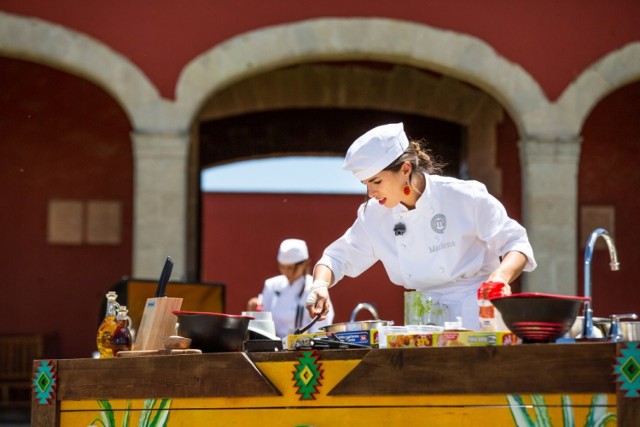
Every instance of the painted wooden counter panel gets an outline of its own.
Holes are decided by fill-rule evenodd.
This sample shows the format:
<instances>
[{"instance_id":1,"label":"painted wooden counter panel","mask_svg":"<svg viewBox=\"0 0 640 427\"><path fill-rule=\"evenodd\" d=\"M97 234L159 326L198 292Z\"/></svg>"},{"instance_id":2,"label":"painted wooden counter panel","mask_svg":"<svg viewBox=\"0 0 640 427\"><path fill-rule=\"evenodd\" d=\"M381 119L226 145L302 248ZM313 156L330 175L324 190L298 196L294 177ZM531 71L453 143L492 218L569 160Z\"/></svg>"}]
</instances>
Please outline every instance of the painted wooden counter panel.
<instances>
[{"instance_id":1,"label":"painted wooden counter panel","mask_svg":"<svg viewBox=\"0 0 640 427\"><path fill-rule=\"evenodd\" d=\"M207 425L349 426L402 425L417 421L419 425L493 425L567 425L607 425L640 426L640 398L632 396L640 375L637 343L591 343L565 345L547 344L500 347L462 347L452 348L341 350L259 353L232 353L124 358L100 360L88 359L34 361L33 426L182 426ZM622 370L629 380L625 390L617 386Z\"/></svg>"}]
</instances>

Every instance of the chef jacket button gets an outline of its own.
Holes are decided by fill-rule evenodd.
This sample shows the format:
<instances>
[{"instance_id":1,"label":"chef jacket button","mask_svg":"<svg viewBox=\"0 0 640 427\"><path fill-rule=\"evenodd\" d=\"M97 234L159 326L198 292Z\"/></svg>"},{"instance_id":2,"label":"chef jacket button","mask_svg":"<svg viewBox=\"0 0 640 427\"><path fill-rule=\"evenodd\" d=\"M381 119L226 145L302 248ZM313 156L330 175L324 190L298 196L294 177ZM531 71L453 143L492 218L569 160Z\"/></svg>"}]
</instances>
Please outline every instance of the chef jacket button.
<instances>
[{"instance_id":1,"label":"chef jacket button","mask_svg":"<svg viewBox=\"0 0 640 427\"><path fill-rule=\"evenodd\" d=\"M441 273L444 273L445 271L446 270L442 267L439 268L441 269L439 269Z\"/></svg>"},{"instance_id":2,"label":"chef jacket button","mask_svg":"<svg viewBox=\"0 0 640 427\"><path fill-rule=\"evenodd\" d=\"M412 275L411 274L407 274L407 278L411 279L412 277Z\"/></svg>"},{"instance_id":3,"label":"chef jacket button","mask_svg":"<svg viewBox=\"0 0 640 427\"><path fill-rule=\"evenodd\" d=\"M405 244L401 244L402 249L403 248L406 248L408 246Z\"/></svg>"}]
</instances>

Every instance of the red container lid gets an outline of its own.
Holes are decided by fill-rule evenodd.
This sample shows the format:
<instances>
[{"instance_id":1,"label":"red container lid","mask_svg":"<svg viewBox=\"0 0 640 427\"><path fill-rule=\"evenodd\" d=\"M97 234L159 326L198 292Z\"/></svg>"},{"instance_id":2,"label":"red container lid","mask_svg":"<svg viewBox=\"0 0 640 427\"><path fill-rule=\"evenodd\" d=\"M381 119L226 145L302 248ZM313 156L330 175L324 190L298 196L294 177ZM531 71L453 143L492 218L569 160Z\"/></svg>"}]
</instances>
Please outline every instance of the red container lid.
<instances>
[{"instance_id":1,"label":"red container lid","mask_svg":"<svg viewBox=\"0 0 640 427\"><path fill-rule=\"evenodd\" d=\"M482 283L478 290L478 299L491 299L504 296L504 290L507 284L500 282L487 281L487 282Z\"/></svg>"}]
</instances>

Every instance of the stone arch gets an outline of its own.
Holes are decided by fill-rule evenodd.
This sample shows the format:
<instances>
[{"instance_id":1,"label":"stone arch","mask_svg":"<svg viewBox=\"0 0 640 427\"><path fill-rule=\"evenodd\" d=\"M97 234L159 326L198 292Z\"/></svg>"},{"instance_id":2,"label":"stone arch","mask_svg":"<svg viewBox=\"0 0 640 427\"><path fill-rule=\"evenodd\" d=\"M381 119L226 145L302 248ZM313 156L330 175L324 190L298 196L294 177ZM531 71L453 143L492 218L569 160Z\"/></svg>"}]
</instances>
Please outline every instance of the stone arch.
<instances>
[{"instance_id":1,"label":"stone arch","mask_svg":"<svg viewBox=\"0 0 640 427\"><path fill-rule=\"evenodd\" d=\"M157 90L138 68L127 59L100 42L87 36L64 27L33 18L27 18L0 12L0 55L32 61L60 69L90 80L111 94L123 108L136 128L143 128L149 125L149 112L162 104Z\"/></svg>"},{"instance_id":2,"label":"stone arch","mask_svg":"<svg viewBox=\"0 0 640 427\"><path fill-rule=\"evenodd\" d=\"M572 111L574 119L570 124L572 130L577 134L581 133L581 129L589 115L599 101L611 93L625 85L640 79L640 42L632 42L621 48L606 55L585 70L565 89L557 103L558 109L563 112Z\"/></svg>"},{"instance_id":3,"label":"stone arch","mask_svg":"<svg viewBox=\"0 0 640 427\"><path fill-rule=\"evenodd\" d=\"M270 71L225 87L210 97L200 111L197 120L202 121L220 119L240 114L294 108L319 108L380 110L425 116L457 124L465 128L468 145L465 167L469 177L484 182L494 195L500 196L502 192L502 174L496 163L496 126L503 118L503 110L497 102L484 92L450 77L402 65L382 66L358 64L342 64L336 67L329 63L305 64Z\"/></svg>"},{"instance_id":4,"label":"stone arch","mask_svg":"<svg viewBox=\"0 0 640 427\"><path fill-rule=\"evenodd\" d=\"M275 69L301 63L345 60L354 61L362 60L384 62L432 70L473 84L497 99L510 114L522 134L534 131L526 128L525 116L534 112L547 110L549 103L540 87L525 70L501 57L488 45L477 38L410 22L378 18L322 18L270 27L242 34L205 52L186 66L180 76L176 88L178 106L185 116L194 118L211 94L239 81Z\"/></svg>"}]
</instances>

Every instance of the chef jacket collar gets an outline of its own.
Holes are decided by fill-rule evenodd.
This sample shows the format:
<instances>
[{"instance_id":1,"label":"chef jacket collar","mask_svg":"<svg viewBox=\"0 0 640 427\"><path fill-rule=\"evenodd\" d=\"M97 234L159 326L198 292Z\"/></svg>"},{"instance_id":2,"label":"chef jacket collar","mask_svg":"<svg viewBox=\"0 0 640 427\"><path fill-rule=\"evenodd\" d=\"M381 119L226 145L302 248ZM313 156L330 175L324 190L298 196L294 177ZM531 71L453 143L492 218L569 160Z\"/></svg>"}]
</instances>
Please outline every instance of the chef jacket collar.
<instances>
[{"instance_id":1,"label":"chef jacket collar","mask_svg":"<svg viewBox=\"0 0 640 427\"><path fill-rule=\"evenodd\" d=\"M430 178L429 174L425 173L423 174L425 181L425 187L423 191L421 196L417 199L416 204L416 208L421 207L424 205L427 206L426 205L431 198L432 194L432 188L430 184Z\"/></svg>"}]
</instances>

